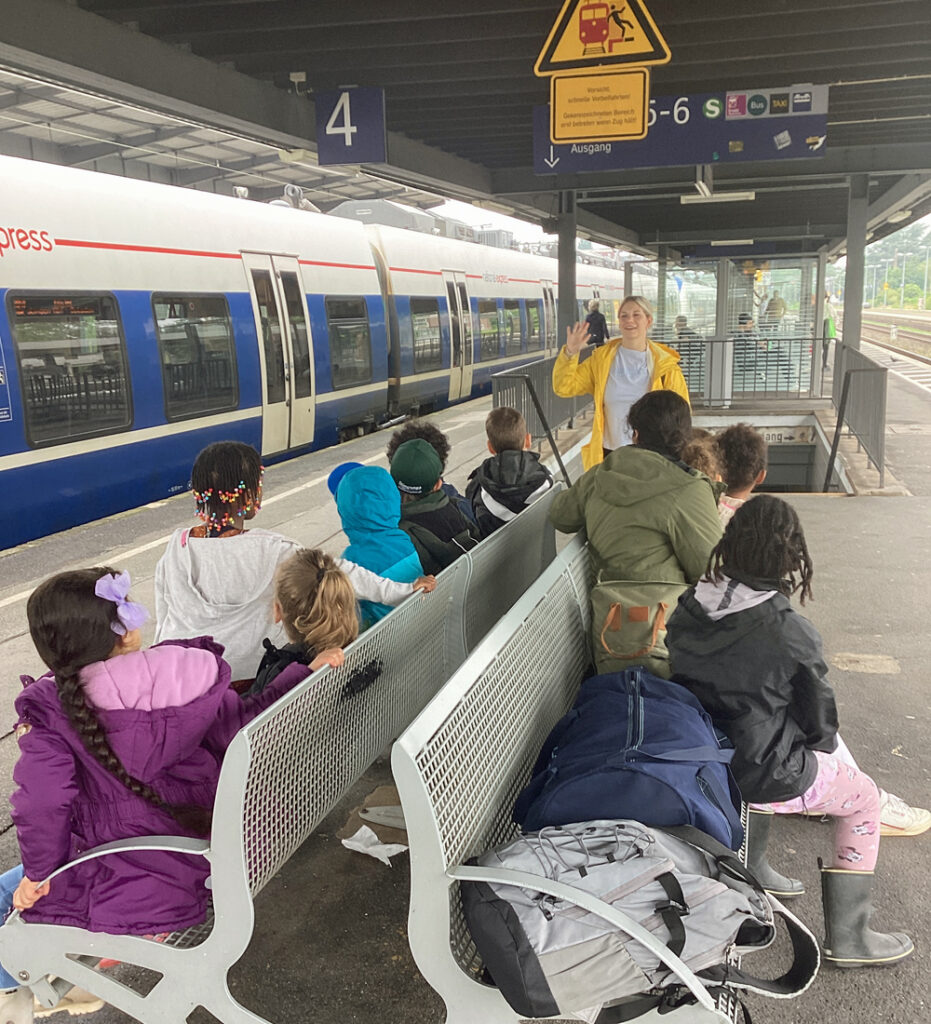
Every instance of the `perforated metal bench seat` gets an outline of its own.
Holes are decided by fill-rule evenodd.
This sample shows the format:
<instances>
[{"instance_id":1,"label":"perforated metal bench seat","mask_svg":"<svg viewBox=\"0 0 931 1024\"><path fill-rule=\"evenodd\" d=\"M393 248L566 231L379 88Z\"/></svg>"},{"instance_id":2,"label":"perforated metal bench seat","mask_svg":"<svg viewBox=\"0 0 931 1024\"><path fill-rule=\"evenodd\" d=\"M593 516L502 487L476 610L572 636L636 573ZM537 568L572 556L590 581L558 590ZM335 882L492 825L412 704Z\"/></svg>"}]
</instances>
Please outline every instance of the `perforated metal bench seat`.
<instances>
[{"instance_id":1,"label":"perforated metal bench seat","mask_svg":"<svg viewBox=\"0 0 931 1024\"><path fill-rule=\"evenodd\" d=\"M363 773L437 693L474 646L555 557L555 538L547 513L558 486L515 519L443 572L432 596L408 600L350 646L343 667L316 673L264 712L236 735L225 757L219 782L210 843L175 837L149 837L108 844L84 856L110 856L128 849L168 849L205 857L210 865L214 919L158 942L135 936L118 936L44 924L27 924L15 912L0 930L0 962L50 1006L58 999L44 978L51 974L83 987L145 1024L180 1024L200 1005L221 1021L262 1023L265 1019L240 1005L229 992L226 975L247 949L253 932L255 897ZM145 995L93 966L101 956L140 966L163 975Z\"/></svg>"},{"instance_id":2,"label":"perforated metal bench seat","mask_svg":"<svg viewBox=\"0 0 931 1024\"><path fill-rule=\"evenodd\" d=\"M411 899L408 930L411 949L420 971L447 1005L447 1024L510 1024L523 1019L511 1009L496 988L482 978L482 963L467 929L461 907L458 881L469 873L465 861L516 836L511 807L528 779L544 738L571 705L590 666L589 647L591 564L583 536L577 536L480 644L446 686L397 741L392 749L392 767L407 821L411 860ZM704 1005L686 1006L659 1017L652 1011L637 1020L692 1024L736 1020L737 1004L731 995L722 996L718 1005L704 992Z\"/></svg>"}]
</instances>

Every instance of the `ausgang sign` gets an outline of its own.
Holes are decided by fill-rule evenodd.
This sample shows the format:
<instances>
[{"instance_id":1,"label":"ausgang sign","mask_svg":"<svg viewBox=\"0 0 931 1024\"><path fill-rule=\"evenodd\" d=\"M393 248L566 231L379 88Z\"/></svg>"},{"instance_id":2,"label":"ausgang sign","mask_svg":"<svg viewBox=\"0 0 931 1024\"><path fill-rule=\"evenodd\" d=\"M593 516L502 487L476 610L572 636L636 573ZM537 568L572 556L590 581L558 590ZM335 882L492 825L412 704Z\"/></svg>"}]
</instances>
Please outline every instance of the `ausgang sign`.
<instances>
[{"instance_id":1,"label":"ausgang sign","mask_svg":"<svg viewBox=\"0 0 931 1024\"><path fill-rule=\"evenodd\" d=\"M551 77L549 140L554 144L619 141L643 139L646 135L649 94L649 73L647 65L666 63L670 60L670 51L652 18L640 0L618 3L566 0L533 67L535 75Z\"/></svg>"}]
</instances>

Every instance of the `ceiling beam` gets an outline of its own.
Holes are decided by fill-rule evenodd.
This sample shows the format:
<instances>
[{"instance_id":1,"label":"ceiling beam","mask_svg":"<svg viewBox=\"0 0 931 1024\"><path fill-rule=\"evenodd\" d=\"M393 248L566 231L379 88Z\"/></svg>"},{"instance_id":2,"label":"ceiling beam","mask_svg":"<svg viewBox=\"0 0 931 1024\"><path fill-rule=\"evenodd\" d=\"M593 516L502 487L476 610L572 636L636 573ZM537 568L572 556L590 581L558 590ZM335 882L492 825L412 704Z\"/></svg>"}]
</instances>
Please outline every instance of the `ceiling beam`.
<instances>
[{"instance_id":1,"label":"ceiling beam","mask_svg":"<svg viewBox=\"0 0 931 1024\"><path fill-rule=\"evenodd\" d=\"M0 0L0 25L4 26L0 49L0 64L21 72L41 76L44 80L190 121L281 148L315 148L316 127L313 102L165 44L76 7L53 0ZM378 174L431 190L442 184L459 194L487 195L491 175L479 165L389 131L388 136L389 161L396 166L381 168Z\"/></svg>"}]
</instances>

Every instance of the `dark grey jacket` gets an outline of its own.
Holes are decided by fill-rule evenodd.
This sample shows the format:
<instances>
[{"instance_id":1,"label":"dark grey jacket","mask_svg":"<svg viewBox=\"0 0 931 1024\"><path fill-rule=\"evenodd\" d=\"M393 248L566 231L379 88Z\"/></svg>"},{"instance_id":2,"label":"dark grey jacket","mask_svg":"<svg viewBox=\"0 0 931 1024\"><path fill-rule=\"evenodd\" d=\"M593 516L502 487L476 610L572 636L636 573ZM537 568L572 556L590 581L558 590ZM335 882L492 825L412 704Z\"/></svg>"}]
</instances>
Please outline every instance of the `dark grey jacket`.
<instances>
[{"instance_id":1,"label":"dark grey jacket","mask_svg":"<svg viewBox=\"0 0 931 1024\"><path fill-rule=\"evenodd\" d=\"M801 795L812 785L818 770L814 750L830 752L836 747L837 713L833 690L826 680L827 673L819 633L805 617L795 612L786 597L777 593L764 602L713 621L690 590L683 594L667 625L666 644L670 654L673 679L691 690L704 706L718 728L727 735L736 750L731 768L745 800L752 802L784 801Z\"/></svg>"}]
</instances>

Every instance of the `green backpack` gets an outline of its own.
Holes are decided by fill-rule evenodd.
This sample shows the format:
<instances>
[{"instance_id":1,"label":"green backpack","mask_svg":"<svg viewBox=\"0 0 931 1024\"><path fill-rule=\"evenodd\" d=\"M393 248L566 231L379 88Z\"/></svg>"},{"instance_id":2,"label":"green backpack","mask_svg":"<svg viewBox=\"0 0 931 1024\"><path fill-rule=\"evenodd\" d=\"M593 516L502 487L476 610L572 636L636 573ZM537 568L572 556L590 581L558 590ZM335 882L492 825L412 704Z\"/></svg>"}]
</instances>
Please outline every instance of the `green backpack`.
<instances>
[{"instance_id":1,"label":"green backpack","mask_svg":"<svg viewBox=\"0 0 931 1024\"><path fill-rule=\"evenodd\" d=\"M635 666L642 666L655 675L668 679L671 675L668 652L665 644L666 622L681 595L689 586L683 582L606 580L600 573L591 592L593 653L596 670L599 674L622 671Z\"/></svg>"}]
</instances>

